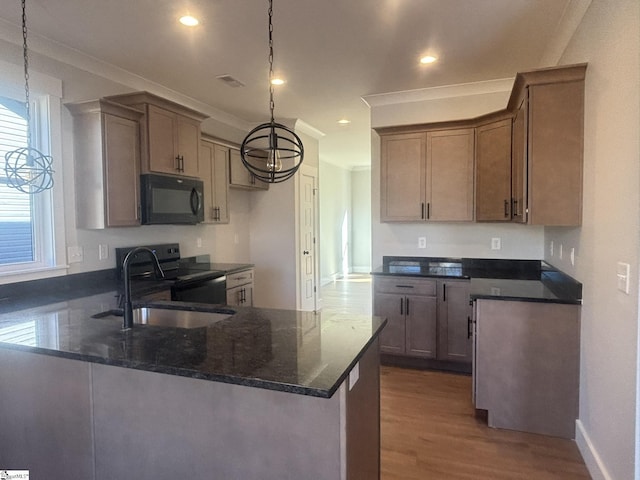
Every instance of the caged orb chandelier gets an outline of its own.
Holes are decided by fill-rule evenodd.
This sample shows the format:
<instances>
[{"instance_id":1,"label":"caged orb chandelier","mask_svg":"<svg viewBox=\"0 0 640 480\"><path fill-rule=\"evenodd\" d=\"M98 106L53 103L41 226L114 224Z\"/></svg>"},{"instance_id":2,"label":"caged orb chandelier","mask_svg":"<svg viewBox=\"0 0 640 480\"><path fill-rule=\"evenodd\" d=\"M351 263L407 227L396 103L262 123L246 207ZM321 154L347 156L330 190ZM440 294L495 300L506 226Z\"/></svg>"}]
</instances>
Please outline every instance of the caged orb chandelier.
<instances>
[{"instance_id":1,"label":"caged orb chandelier","mask_svg":"<svg viewBox=\"0 0 640 480\"><path fill-rule=\"evenodd\" d=\"M22 23L25 93L25 114L27 133L27 146L12 150L5 154L5 170L8 186L27 194L35 194L53 188L52 157L44 154L32 146L31 139L31 126L29 80L26 15L26 0L22 0Z\"/></svg>"},{"instance_id":2,"label":"caged orb chandelier","mask_svg":"<svg viewBox=\"0 0 640 480\"><path fill-rule=\"evenodd\" d=\"M259 125L248 133L241 146L241 156L244 166L259 180L270 183L278 183L283 182L293 177L301 165L304 157L304 149L300 137L291 129L274 121L274 87L272 82L273 78L273 26L272 22L273 10L273 0L269 0L268 18L269 50L270 121Z\"/></svg>"}]
</instances>

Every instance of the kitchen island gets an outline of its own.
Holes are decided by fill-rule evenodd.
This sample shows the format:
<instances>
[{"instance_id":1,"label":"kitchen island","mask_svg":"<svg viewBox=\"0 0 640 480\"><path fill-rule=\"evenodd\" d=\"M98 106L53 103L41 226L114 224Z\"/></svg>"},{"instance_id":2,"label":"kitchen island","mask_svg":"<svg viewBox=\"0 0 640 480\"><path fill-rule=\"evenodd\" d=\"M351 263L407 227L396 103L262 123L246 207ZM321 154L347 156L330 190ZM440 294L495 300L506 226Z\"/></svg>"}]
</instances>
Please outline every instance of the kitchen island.
<instances>
[{"instance_id":1,"label":"kitchen island","mask_svg":"<svg viewBox=\"0 0 640 480\"><path fill-rule=\"evenodd\" d=\"M1 468L28 469L34 477L98 479L117 478L324 479L379 478L379 387L378 336L385 322L377 317L360 316L338 321L319 313L247 308L223 309L208 305L159 302L153 306L180 315L211 312L211 322L194 324L192 328L140 325L124 332L120 316L91 317L117 308L116 291L0 314L0 453Z\"/></svg>"}]
</instances>

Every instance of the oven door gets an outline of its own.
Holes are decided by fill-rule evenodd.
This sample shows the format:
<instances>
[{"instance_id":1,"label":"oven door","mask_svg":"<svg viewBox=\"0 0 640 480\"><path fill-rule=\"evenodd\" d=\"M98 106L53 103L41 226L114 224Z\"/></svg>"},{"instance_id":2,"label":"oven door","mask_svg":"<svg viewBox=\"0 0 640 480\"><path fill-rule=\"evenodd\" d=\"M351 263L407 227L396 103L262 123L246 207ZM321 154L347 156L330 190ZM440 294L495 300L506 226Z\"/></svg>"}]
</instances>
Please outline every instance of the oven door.
<instances>
[{"instance_id":1,"label":"oven door","mask_svg":"<svg viewBox=\"0 0 640 480\"><path fill-rule=\"evenodd\" d=\"M171 289L171 297L173 301L178 301L200 303L226 305L226 277L225 275L216 278L182 283L178 282Z\"/></svg>"}]
</instances>

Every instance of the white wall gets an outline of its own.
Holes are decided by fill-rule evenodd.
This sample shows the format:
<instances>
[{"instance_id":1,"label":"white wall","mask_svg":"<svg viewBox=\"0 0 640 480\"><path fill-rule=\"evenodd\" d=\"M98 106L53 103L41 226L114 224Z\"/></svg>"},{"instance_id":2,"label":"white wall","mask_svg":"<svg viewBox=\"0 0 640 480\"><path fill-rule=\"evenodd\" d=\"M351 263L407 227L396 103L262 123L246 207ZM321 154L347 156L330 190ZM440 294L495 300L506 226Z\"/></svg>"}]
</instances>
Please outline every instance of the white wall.
<instances>
[{"instance_id":1,"label":"white wall","mask_svg":"<svg viewBox=\"0 0 640 480\"><path fill-rule=\"evenodd\" d=\"M352 247L351 268L352 272L367 273L371 271L371 168L364 169L355 169L351 170L351 199L352 221L351 229Z\"/></svg>"},{"instance_id":2,"label":"white wall","mask_svg":"<svg viewBox=\"0 0 640 480\"><path fill-rule=\"evenodd\" d=\"M351 232L352 219L351 204L351 176L349 170L321 160L319 172L320 240L321 255L320 268L321 283L327 283L336 275L342 274L343 253L342 248L342 226L346 214L348 223L348 231ZM349 247L351 244L351 239L349 239Z\"/></svg>"},{"instance_id":3,"label":"white wall","mask_svg":"<svg viewBox=\"0 0 640 480\"><path fill-rule=\"evenodd\" d=\"M636 418L638 411L637 375L638 365L638 285L640 234L640 5L637 0L594 0L560 60L561 64L588 62L585 96L585 125L583 225L578 229L547 228L545 233L546 257L551 263L574 275L583 285L581 345L580 415L577 441L593 477L618 480L640 478L635 471L634 460L637 437ZM616 262L631 264L631 282L629 296L617 290ZM568 253L575 248L576 257L575 266L571 265ZM563 244L563 259L558 256L559 244ZM550 255L549 244L554 241L554 255Z\"/></svg>"},{"instance_id":4,"label":"white wall","mask_svg":"<svg viewBox=\"0 0 640 480\"><path fill-rule=\"evenodd\" d=\"M67 273L78 273L115 267L114 248L118 247L152 243L177 242L181 244L183 257L208 253L216 261L245 262L250 261L249 240L249 193L242 191L230 191L231 223L226 225L170 226L147 226L98 230L85 230L76 227L75 214L76 201L74 184L73 127L72 117L66 108L62 106L62 157L54 159L54 169L63 171L64 205L56 205L56 215L63 215L65 219L67 246L81 246L84 252L84 262L71 264ZM30 69L62 80L63 88L63 103L88 100L144 88L161 95L165 92L157 85L137 77L135 86L128 84L129 78L125 75L108 78L88 72L76 67L30 51ZM215 119L207 119L203 125L203 131L217 137L237 142L243 139L244 131ZM22 61L21 48L0 39L0 60L20 65ZM105 260L98 260L98 244L108 244L110 257ZM202 239L202 247L196 247L198 238ZM8 277L2 280L16 281ZM237 234L238 244L234 241Z\"/></svg>"}]
</instances>

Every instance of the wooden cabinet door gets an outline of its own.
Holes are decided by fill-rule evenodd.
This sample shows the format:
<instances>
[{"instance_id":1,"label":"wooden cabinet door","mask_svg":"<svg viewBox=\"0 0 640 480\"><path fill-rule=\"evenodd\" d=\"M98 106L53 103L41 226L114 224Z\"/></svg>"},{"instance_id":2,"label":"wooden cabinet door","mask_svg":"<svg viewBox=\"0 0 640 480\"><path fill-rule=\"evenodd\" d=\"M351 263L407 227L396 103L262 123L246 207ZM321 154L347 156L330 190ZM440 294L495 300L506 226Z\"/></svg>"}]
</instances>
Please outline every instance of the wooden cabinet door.
<instances>
[{"instance_id":1,"label":"wooden cabinet door","mask_svg":"<svg viewBox=\"0 0 640 480\"><path fill-rule=\"evenodd\" d=\"M252 186L251 179L251 175L243 164L239 151L234 150L230 152L229 163L229 177L230 185L249 188Z\"/></svg>"},{"instance_id":2,"label":"wooden cabinet door","mask_svg":"<svg viewBox=\"0 0 640 480\"><path fill-rule=\"evenodd\" d=\"M180 174L179 164L177 158L177 117L175 113L153 105L149 105L147 112L147 143L149 159L148 169L154 172L172 174Z\"/></svg>"},{"instance_id":3,"label":"wooden cabinet door","mask_svg":"<svg viewBox=\"0 0 640 480\"><path fill-rule=\"evenodd\" d=\"M511 221L511 118L480 126L476 128L476 179L475 202L475 221Z\"/></svg>"},{"instance_id":4,"label":"wooden cabinet door","mask_svg":"<svg viewBox=\"0 0 640 480\"><path fill-rule=\"evenodd\" d=\"M456 129L450 130L427 132L427 220L434 221L473 221L474 130L475 129Z\"/></svg>"},{"instance_id":5,"label":"wooden cabinet door","mask_svg":"<svg viewBox=\"0 0 640 480\"><path fill-rule=\"evenodd\" d=\"M469 303L470 283L466 281L440 281L438 299L438 360L472 363L472 339L470 333L472 309Z\"/></svg>"},{"instance_id":6,"label":"wooden cabinet door","mask_svg":"<svg viewBox=\"0 0 640 480\"><path fill-rule=\"evenodd\" d=\"M512 128L512 219L514 222L527 223L526 207L527 200L527 155L528 141L527 143L528 106L527 95L523 101L514 118Z\"/></svg>"},{"instance_id":7,"label":"wooden cabinet door","mask_svg":"<svg viewBox=\"0 0 640 480\"><path fill-rule=\"evenodd\" d=\"M435 297L428 297L409 295L405 297L404 310L406 318L406 354L417 357L430 358L436 358L437 336L437 301Z\"/></svg>"},{"instance_id":8,"label":"wooden cabinet door","mask_svg":"<svg viewBox=\"0 0 640 480\"><path fill-rule=\"evenodd\" d=\"M422 221L425 217L425 193L426 189L425 156L425 133L420 133L408 134L388 135L381 137L381 221L385 222L396 221Z\"/></svg>"},{"instance_id":9,"label":"wooden cabinet door","mask_svg":"<svg viewBox=\"0 0 640 480\"><path fill-rule=\"evenodd\" d=\"M229 155L229 148L203 139L201 143L199 156L198 175L202 180L204 185L205 209L205 216L204 223L229 223L228 202L228 177Z\"/></svg>"},{"instance_id":10,"label":"wooden cabinet door","mask_svg":"<svg viewBox=\"0 0 640 480\"><path fill-rule=\"evenodd\" d=\"M139 180L140 148L139 141L139 122L109 114L103 113L103 153L105 174L106 178L105 207L106 227L112 227L137 225L140 223L139 210L140 201L139 196L140 185Z\"/></svg>"},{"instance_id":11,"label":"wooden cabinet door","mask_svg":"<svg viewBox=\"0 0 640 480\"><path fill-rule=\"evenodd\" d=\"M576 226L581 224L582 210L582 193L584 81L529 86L528 142L528 223L542 225Z\"/></svg>"},{"instance_id":12,"label":"wooden cabinet door","mask_svg":"<svg viewBox=\"0 0 640 480\"><path fill-rule=\"evenodd\" d=\"M399 354L405 354L405 327L404 304L404 296L391 294L376 293L374 297L374 314L387 319L387 324L382 331L380 337L380 349L382 353Z\"/></svg>"},{"instance_id":13,"label":"wooden cabinet door","mask_svg":"<svg viewBox=\"0 0 640 480\"><path fill-rule=\"evenodd\" d=\"M228 193L229 177L229 159L230 149L219 145L215 145L212 167L213 185L213 201L214 215L216 223L229 223Z\"/></svg>"},{"instance_id":14,"label":"wooden cabinet door","mask_svg":"<svg viewBox=\"0 0 640 480\"><path fill-rule=\"evenodd\" d=\"M180 155L179 173L182 175L196 177L198 176L198 159L200 139L200 122L181 115L176 115L177 141L177 150L176 155Z\"/></svg>"}]
</instances>

